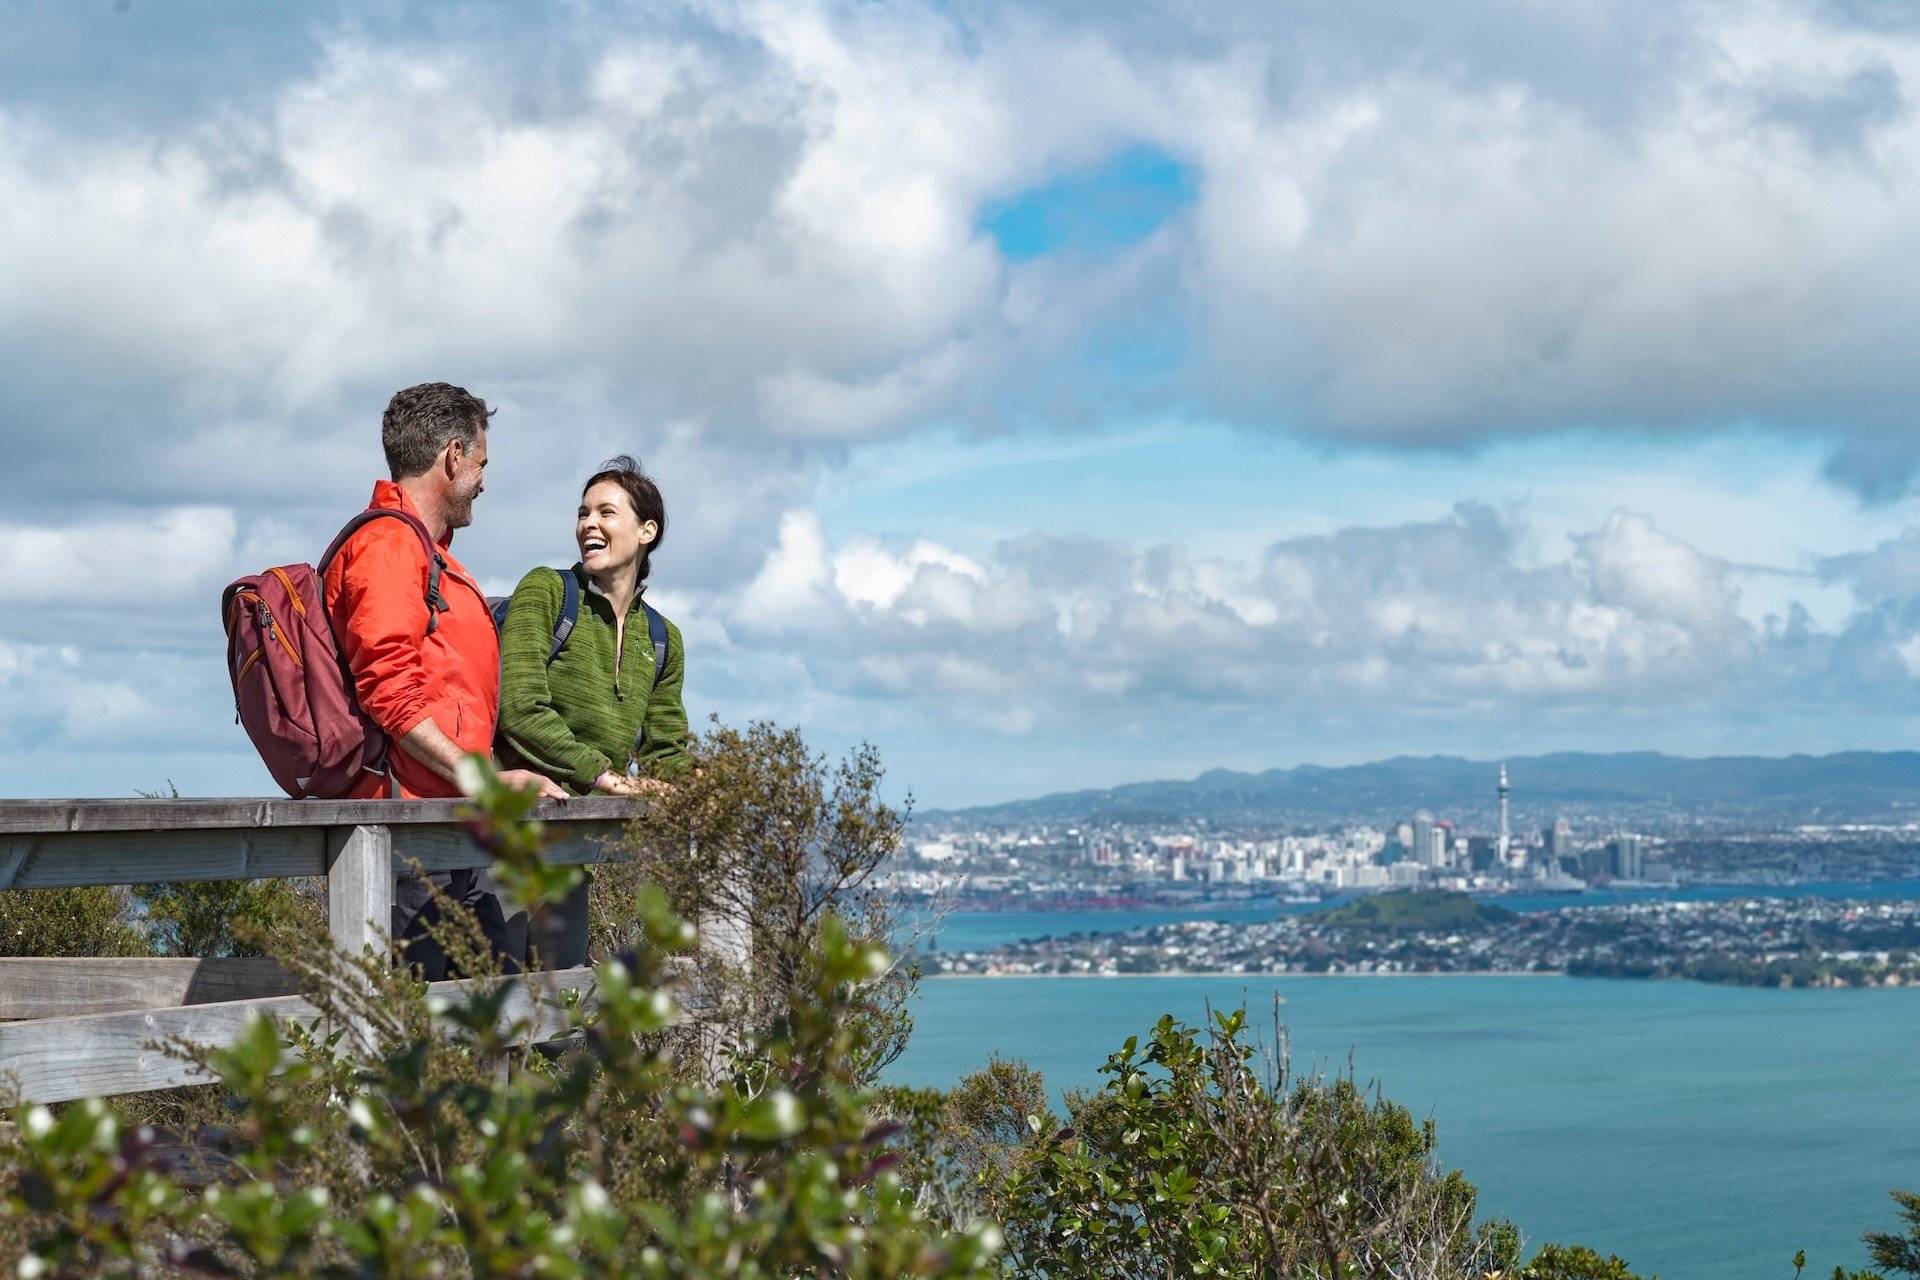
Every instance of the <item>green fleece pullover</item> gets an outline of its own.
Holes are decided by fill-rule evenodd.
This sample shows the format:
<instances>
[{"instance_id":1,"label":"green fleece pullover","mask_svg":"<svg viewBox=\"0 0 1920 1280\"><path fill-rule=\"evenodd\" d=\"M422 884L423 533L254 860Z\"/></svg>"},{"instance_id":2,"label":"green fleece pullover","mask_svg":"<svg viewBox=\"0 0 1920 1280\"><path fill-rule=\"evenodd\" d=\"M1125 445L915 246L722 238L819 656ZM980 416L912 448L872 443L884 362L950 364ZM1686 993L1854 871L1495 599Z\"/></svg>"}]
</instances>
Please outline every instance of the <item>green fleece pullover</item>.
<instances>
[{"instance_id":1,"label":"green fleece pullover","mask_svg":"<svg viewBox=\"0 0 1920 1280\"><path fill-rule=\"evenodd\" d=\"M636 759L641 775L669 779L685 774L692 765L687 750L688 723L683 704L684 648L678 628L667 622L668 654L659 682L645 613L637 596L628 611L620 660L616 665L616 629L612 606L604 595L588 587L577 566L573 571L583 584L579 618L564 648L550 666L546 661L565 593L559 573L548 567L527 572L514 591L502 632L502 697L496 748L504 763L536 770L578 793L589 791L602 772L626 773L642 724L646 733Z\"/></svg>"}]
</instances>

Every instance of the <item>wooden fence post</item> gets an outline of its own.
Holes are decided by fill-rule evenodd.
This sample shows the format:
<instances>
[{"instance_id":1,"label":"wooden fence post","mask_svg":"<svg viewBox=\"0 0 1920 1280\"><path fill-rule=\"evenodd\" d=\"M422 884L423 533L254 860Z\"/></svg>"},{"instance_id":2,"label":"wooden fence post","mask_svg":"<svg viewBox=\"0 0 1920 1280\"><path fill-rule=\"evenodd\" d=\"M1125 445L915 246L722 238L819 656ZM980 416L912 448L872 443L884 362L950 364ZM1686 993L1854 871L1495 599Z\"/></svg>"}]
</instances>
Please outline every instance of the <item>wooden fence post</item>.
<instances>
[{"instance_id":1,"label":"wooden fence post","mask_svg":"<svg viewBox=\"0 0 1920 1280\"><path fill-rule=\"evenodd\" d=\"M357 959L368 945L378 953L385 948L384 934L390 929L394 899L394 878L391 829L384 825L361 825L330 830L327 844L328 916L330 933L336 948Z\"/></svg>"},{"instance_id":2,"label":"wooden fence post","mask_svg":"<svg viewBox=\"0 0 1920 1280\"><path fill-rule=\"evenodd\" d=\"M719 896L719 909L710 909L696 923L701 947L728 966L744 974L750 973L752 965L754 883L744 868L731 868L729 885ZM697 841L694 847L697 860Z\"/></svg>"}]
</instances>

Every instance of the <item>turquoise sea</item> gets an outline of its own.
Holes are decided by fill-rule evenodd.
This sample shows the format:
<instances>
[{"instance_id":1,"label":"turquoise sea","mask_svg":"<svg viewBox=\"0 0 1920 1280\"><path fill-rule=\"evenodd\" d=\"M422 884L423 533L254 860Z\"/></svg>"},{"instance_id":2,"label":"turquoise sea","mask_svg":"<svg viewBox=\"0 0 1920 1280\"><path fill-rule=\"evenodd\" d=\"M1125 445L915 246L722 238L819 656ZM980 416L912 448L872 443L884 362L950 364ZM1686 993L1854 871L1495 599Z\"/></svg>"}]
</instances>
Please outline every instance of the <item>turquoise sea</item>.
<instances>
[{"instance_id":1,"label":"turquoise sea","mask_svg":"<svg viewBox=\"0 0 1920 1280\"><path fill-rule=\"evenodd\" d=\"M1920 990L1776 991L1685 983L1539 977L1150 977L931 979L921 984L914 1039L890 1075L898 1083L946 1086L997 1051L1040 1068L1054 1088L1097 1085L1104 1055L1167 1011L1198 1024L1207 1008L1248 1003L1259 1024L1277 993L1297 1066L1346 1067L1439 1125L1440 1156L1480 1186L1483 1212L1513 1219L1533 1242L1576 1241L1622 1255L1639 1270L1675 1280L1788 1279L1795 1249L1808 1250L1811 1275L1865 1263L1859 1232L1894 1225L1889 1187L1920 1188Z\"/></svg>"}]
</instances>

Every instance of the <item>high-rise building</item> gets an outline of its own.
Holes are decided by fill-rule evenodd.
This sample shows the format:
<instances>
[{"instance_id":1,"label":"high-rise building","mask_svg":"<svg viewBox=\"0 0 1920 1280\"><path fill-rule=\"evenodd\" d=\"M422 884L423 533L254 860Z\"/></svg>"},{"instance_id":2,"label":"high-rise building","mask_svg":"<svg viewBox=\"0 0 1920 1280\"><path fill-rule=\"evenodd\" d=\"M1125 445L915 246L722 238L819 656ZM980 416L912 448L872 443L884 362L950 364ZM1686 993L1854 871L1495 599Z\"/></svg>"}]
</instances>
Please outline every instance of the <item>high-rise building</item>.
<instances>
[{"instance_id":1,"label":"high-rise building","mask_svg":"<svg viewBox=\"0 0 1920 1280\"><path fill-rule=\"evenodd\" d=\"M1615 837L1609 844L1609 870L1616 879L1637 880L1642 878L1643 863L1640 842L1637 836L1623 834Z\"/></svg>"},{"instance_id":2,"label":"high-rise building","mask_svg":"<svg viewBox=\"0 0 1920 1280\"><path fill-rule=\"evenodd\" d=\"M1439 865L1435 855L1434 837L1436 829L1432 815L1422 809L1413 816L1411 833L1412 839L1410 848L1414 859L1422 865L1430 867Z\"/></svg>"},{"instance_id":3,"label":"high-rise building","mask_svg":"<svg viewBox=\"0 0 1920 1280\"><path fill-rule=\"evenodd\" d=\"M1555 821L1547 833L1546 844L1546 868L1549 873L1562 871L1565 862L1572 854L1572 840L1570 824L1563 818Z\"/></svg>"}]
</instances>

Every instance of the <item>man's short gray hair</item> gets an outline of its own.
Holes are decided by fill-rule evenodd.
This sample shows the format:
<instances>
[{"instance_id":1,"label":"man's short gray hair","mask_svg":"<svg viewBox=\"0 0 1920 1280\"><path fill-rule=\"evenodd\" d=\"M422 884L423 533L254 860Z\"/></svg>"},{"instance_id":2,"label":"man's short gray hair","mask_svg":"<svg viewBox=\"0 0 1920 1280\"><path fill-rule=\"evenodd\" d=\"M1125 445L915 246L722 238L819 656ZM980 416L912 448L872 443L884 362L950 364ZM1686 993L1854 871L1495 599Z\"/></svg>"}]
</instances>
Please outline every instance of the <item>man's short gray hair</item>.
<instances>
[{"instance_id":1,"label":"man's short gray hair","mask_svg":"<svg viewBox=\"0 0 1920 1280\"><path fill-rule=\"evenodd\" d=\"M418 475L431 468L449 441L458 439L465 449L472 450L493 412L484 401L461 387L441 382L416 385L399 391L390 400L382 419L382 443L392 479L398 480Z\"/></svg>"}]
</instances>

